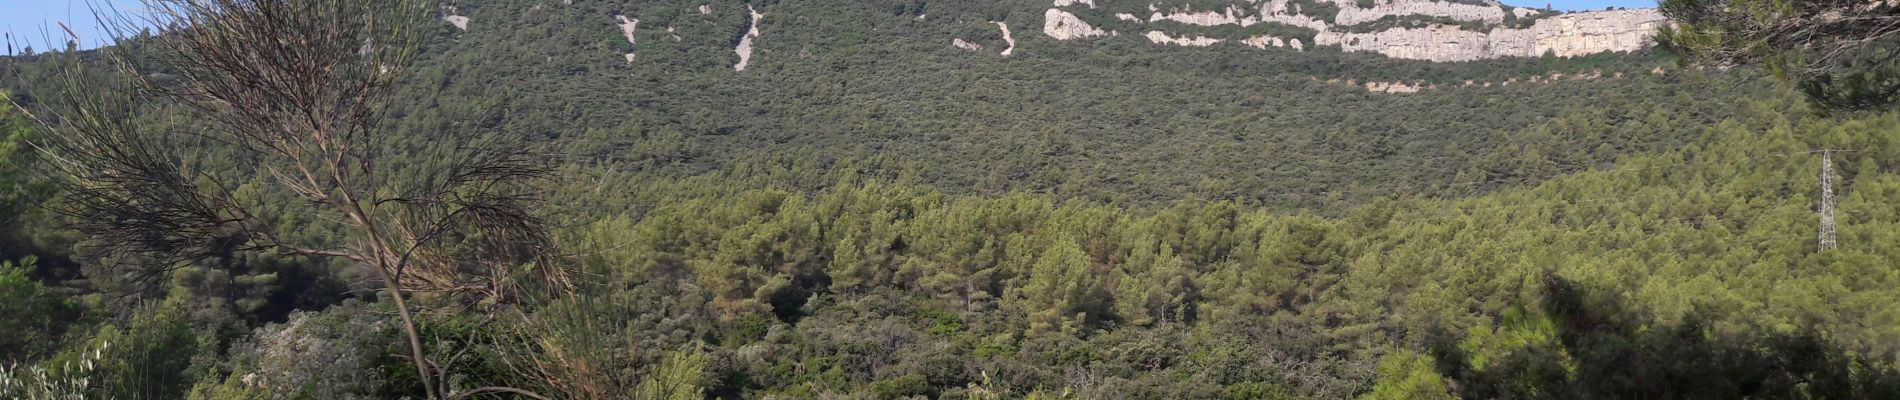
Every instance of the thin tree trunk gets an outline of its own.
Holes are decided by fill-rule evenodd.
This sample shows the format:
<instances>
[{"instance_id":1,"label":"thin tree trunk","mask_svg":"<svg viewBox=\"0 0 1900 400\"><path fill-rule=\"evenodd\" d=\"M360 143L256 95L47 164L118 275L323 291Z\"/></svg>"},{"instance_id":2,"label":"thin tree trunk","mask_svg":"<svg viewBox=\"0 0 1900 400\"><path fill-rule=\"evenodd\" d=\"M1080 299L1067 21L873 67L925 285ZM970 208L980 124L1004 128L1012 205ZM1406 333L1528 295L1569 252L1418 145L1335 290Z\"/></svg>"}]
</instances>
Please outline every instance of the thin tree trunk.
<instances>
[{"instance_id":1,"label":"thin tree trunk","mask_svg":"<svg viewBox=\"0 0 1900 400\"><path fill-rule=\"evenodd\" d=\"M425 390L428 399L437 399L433 381L428 369L422 344L413 318L408 308L399 284L384 266L380 262L377 268L378 274L384 282L384 287L393 300L403 326L411 351L412 358Z\"/></svg>"},{"instance_id":2,"label":"thin tree trunk","mask_svg":"<svg viewBox=\"0 0 1900 400\"><path fill-rule=\"evenodd\" d=\"M342 208L363 228L369 249L376 261L375 269L396 307L411 349L411 357L425 390L426 398L432 400L439 399L433 378L429 371L428 364L418 330L404 298L399 278L393 271L399 266L393 265L395 253L389 249L380 232L350 190L342 175L339 163L331 160L331 178L339 187L345 189L339 191L340 200L336 205Z\"/></svg>"}]
</instances>

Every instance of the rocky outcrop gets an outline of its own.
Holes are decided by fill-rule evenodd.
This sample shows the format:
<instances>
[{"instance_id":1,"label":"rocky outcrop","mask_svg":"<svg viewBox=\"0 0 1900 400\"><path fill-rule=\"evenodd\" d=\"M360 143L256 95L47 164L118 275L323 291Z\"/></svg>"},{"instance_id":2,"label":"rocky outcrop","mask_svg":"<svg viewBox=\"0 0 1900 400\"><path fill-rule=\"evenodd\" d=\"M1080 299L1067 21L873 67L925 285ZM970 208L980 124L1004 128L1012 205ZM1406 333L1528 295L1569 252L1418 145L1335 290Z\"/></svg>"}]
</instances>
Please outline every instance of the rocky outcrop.
<instances>
[{"instance_id":1,"label":"rocky outcrop","mask_svg":"<svg viewBox=\"0 0 1900 400\"><path fill-rule=\"evenodd\" d=\"M1321 32L1314 38L1317 45L1335 45L1346 51L1370 51L1396 58L1438 61L1464 61L1489 57L1496 54L1491 37L1483 32L1467 31L1454 26L1438 25L1424 28L1404 28L1368 33L1344 33L1328 31ZM1522 43L1499 42L1497 47L1512 47L1526 45Z\"/></svg>"},{"instance_id":2,"label":"rocky outcrop","mask_svg":"<svg viewBox=\"0 0 1900 400\"><path fill-rule=\"evenodd\" d=\"M631 64L635 61L638 45L635 34L639 23L638 19L629 18L623 15L616 15L615 17L618 21L618 25L621 31L633 50L624 55L627 62Z\"/></svg>"},{"instance_id":3,"label":"rocky outcrop","mask_svg":"<svg viewBox=\"0 0 1900 400\"><path fill-rule=\"evenodd\" d=\"M1059 0L1045 14L1045 34L1060 41L1115 34L1093 27L1074 12L1101 12L1105 18L1110 13L1119 20L1141 24L1160 23L1145 36L1155 43L1206 47L1223 40L1196 36L1185 32L1168 32L1168 26L1190 25L1204 27L1251 27L1265 23L1288 25L1317 31L1311 43L1260 34L1238 42L1256 48L1278 47L1299 50L1313 45L1336 46L1346 51L1376 52L1390 57L1447 62L1509 57L1537 57L1547 54L1569 57L1608 52L1628 52L1654 45L1651 36L1667 20L1654 8L1561 14L1529 8L1511 8L1495 2L1487 4L1433 0L1379 0L1370 7L1359 7L1359 0L1318 0L1338 9L1333 15L1311 14L1290 0L1232 0L1223 7L1195 9L1148 4L1142 17L1126 9L1083 10L1097 8L1093 1ZM1400 27L1364 32L1365 24L1393 17L1486 24L1488 31L1470 30L1465 26L1442 23L1420 27ZM1505 18L1536 19L1528 28L1509 28L1502 25Z\"/></svg>"},{"instance_id":4,"label":"rocky outcrop","mask_svg":"<svg viewBox=\"0 0 1900 400\"><path fill-rule=\"evenodd\" d=\"M1540 55L1547 51L1561 57L1569 57L1604 52L1619 52L1639 50L1653 44L1652 37L1659 28L1669 21L1656 9L1631 9L1623 10L1570 14L1539 20L1530 30L1530 35L1535 38L1534 54Z\"/></svg>"},{"instance_id":5,"label":"rocky outcrop","mask_svg":"<svg viewBox=\"0 0 1900 400\"><path fill-rule=\"evenodd\" d=\"M1259 8L1260 22L1270 22L1317 30L1328 30L1332 25L1313 16L1303 14L1300 6L1287 0L1266 0Z\"/></svg>"},{"instance_id":6,"label":"rocky outcrop","mask_svg":"<svg viewBox=\"0 0 1900 400\"><path fill-rule=\"evenodd\" d=\"M1172 21L1190 25L1207 26L1233 25L1250 26L1260 22L1259 18L1242 17L1243 13L1237 6L1231 6L1222 12L1205 11L1197 12L1188 12L1154 13L1150 18L1150 22L1161 21Z\"/></svg>"},{"instance_id":7,"label":"rocky outcrop","mask_svg":"<svg viewBox=\"0 0 1900 400\"><path fill-rule=\"evenodd\" d=\"M448 15L443 17L443 20L454 26L460 30L467 30L470 22L470 18L466 16L454 15Z\"/></svg>"},{"instance_id":8,"label":"rocky outcrop","mask_svg":"<svg viewBox=\"0 0 1900 400\"><path fill-rule=\"evenodd\" d=\"M1177 38L1160 31L1150 31L1145 35L1151 42L1159 44L1170 44L1183 46L1200 47L1210 46L1223 41L1220 39L1201 37L1197 36L1191 37L1183 37Z\"/></svg>"},{"instance_id":9,"label":"rocky outcrop","mask_svg":"<svg viewBox=\"0 0 1900 400\"><path fill-rule=\"evenodd\" d=\"M1003 38L1007 44L1007 48L1001 51L1000 55L1007 57L1013 54L1013 51L1016 46L1016 43L1008 26L1004 22L998 21L995 24L1000 28Z\"/></svg>"},{"instance_id":10,"label":"rocky outcrop","mask_svg":"<svg viewBox=\"0 0 1900 400\"><path fill-rule=\"evenodd\" d=\"M1385 93L1415 93L1428 87L1417 84L1410 84L1403 82L1378 82L1368 82L1364 84L1364 88L1370 92Z\"/></svg>"},{"instance_id":11,"label":"rocky outcrop","mask_svg":"<svg viewBox=\"0 0 1900 400\"><path fill-rule=\"evenodd\" d=\"M1045 11L1043 32L1047 35L1058 40L1068 40L1107 35L1107 33L1090 25L1073 14L1053 8Z\"/></svg>"},{"instance_id":12,"label":"rocky outcrop","mask_svg":"<svg viewBox=\"0 0 1900 400\"><path fill-rule=\"evenodd\" d=\"M1448 18L1463 21L1475 21L1489 23L1502 23L1505 11L1497 5L1481 5L1434 1L1406 1L1402 0L1385 2L1370 8L1359 8L1352 1L1342 1L1337 15L1333 23L1337 25L1354 25L1376 21L1387 16L1408 16L1413 15Z\"/></svg>"},{"instance_id":13,"label":"rocky outcrop","mask_svg":"<svg viewBox=\"0 0 1900 400\"><path fill-rule=\"evenodd\" d=\"M1666 19L1654 8L1566 14L1538 20L1532 27L1524 29L1496 28L1487 33L1463 30L1453 26L1439 25L1422 28L1401 28L1368 33L1322 32L1314 38L1319 45L1336 45L1347 51L1371 51L1398 58L1438 61L1462 61L1506 57L1538 57L1547 53L1562 57L1569 57L1606 52L1625 52L1639 50L1653 44L1650 37Z\"/></svg>"},{"instance_id":14,"label":"rocky outcrop","mask_svg":"<svg viewBox=\"0 0 1900 400\"><path fill-rule=\"evenodd\" d=\"M460 30L466 31L471 21L469 17L461 15L457 15L457 11L455 5L451 4L443 4L441 12L441 19L451 24Z\"/></svg>"},{"instance_id":15,"label":"rocky outcrop","mask_svg":"<svg viewBox=\"0 0 1900 400\"><path fill-rule=\"evenodd\" d=\"M1487 88L1495 86L1507 87L1516 84L1552 84L1569 81L1590 81L1600 79L1620 79L1625 77L1624 72L1615 72L1606 76L1600 69L1587 72L1568 74L1560 72L1550 72L1545 75L1532 75L1524 77L1514 77L1499 81L1482 81L1466 80L1457 85L1446 84L1446 88ZM1441 89L1438 84L1419 82L1385 81L1367 81L1363 83L1352 79L1329 79L1324 82L1330 84L1340 84L1361 88L1373 93L1392 94L1414 93L1424 91ZM1659 68L1655 73L1663 73ZM1317 81L1317 78L1308 78Z\"/></svg>"},{"instance_id":16,"label":"rocky outcrop","mask_svg":"<svg viewBox=\"0 0 1900 400\"><path fill-rule=\"evenodd\" d=\"M1264 49L1268 47L1284 47L1296 50L1304 50L1303 42L1296 38L1288 39L1276 37L1268 35L1261 35L1242 40L1241 43L1257 48Z\"/></svg>"},{"instance_id":17,"label":"rocky outcrop","mask_svg":"<svg viewBox=\"0 0 1900 400\"><path fill-rule=\"evenodd\" d=\"M974 51L981 50L982 46L978 44L968 42L960 38L954 38L952 42L953 46L963 50Z\"/></svg>"},{"instance_id":18,"label":"rocky outcrop","mask_svg":"<svg viewBox=\"0 0 1900 400\"><path fill-rule=\"evenodd\" d=\"M756 38L760 35L759 24L764 16L764 14L759 12L748 3L747 8L750 16L748 32L742 37L735 50L739 58L738 62L734 66L735 71L743 71L747 68L752 57L754 42Z\"/></svg>"}]
</instances>

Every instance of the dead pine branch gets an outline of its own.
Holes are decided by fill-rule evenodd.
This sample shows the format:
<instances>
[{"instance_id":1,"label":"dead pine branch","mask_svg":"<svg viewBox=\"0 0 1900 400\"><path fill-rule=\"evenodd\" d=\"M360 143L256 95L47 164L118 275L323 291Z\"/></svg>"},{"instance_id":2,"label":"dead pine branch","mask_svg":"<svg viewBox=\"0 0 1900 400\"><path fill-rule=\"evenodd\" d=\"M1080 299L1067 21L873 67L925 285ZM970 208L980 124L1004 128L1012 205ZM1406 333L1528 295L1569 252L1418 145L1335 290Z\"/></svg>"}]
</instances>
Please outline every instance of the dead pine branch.
<instances>
[{"instance_id":1,"label":"dead pine branch","mask_svg":"<svg viewBox=\"0 0 1900 400\"><path fill-rule=\"evenodd\" d=\"M533 212L550 173L522 146L475 134L444 140L451 145L395 143L386 115L388 97L405 74L425 32L440 28L427 22L434 5L420 1L360 0L147 0L138 15L109 10L94 12L114 37L102 63L73 60L62 73L69 100L38 106L32 116L49 131L37 146L47 153L58 171L63 197L58 210L76 221L73 228L132 260L126 271L156 277L176 266L245 251L343 260L371 270L397 312L419 377L436 377L417 329L411 298L422 293L502 302L525 285L560 288L573 284L568 273L549 261L551 243L545 222ZM541 396L517 389L492 387L454 394L433 379L424 378L424 390L430 399L459 398L482 393L507 393L535 399ZM206 159L224 158L244 167L207 165ZM517 276L525 264L531 276Z\"/></svg>"}]
</instances>

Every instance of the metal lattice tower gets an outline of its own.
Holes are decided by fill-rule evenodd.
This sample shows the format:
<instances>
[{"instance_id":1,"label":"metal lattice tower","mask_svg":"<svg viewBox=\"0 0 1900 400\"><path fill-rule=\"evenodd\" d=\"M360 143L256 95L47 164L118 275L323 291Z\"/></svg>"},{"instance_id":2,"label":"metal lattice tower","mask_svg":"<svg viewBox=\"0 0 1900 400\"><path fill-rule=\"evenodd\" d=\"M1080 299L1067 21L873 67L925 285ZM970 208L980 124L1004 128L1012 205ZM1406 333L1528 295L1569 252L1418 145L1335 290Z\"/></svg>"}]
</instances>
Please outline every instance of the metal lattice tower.
<instances>
[{"instance_id":1,"label":"metal lattice tower","mask_svg":"<svg viewBox=\"0 0 1900 400\"><path fill-rule=\"evenodd\" d=\"M1822 157L1820 179L1822 190L1822 196L1819 210L1820 226L1818 236L1818 251L1825 251L1838 247L1836 230L1835 209L1836 202L1834 188L1833 165L1831 159L1832 150L1823 150L1821 153Z\"/></svg>"}]
</instances>

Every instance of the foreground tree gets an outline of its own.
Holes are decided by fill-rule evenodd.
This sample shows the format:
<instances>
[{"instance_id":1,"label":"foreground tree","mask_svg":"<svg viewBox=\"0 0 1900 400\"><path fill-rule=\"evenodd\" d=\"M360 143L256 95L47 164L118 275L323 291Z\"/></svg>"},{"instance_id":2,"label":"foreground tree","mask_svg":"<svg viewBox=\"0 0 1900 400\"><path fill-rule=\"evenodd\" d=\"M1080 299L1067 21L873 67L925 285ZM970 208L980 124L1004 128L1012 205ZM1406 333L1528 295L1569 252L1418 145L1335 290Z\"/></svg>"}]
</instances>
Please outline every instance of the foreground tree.
<instances>
[{"instance_id":1,"label":"foreground tree","mask_svg":"<svg viewBox=\"0 0 1900 400\"><path fill-rule=\"evenodd\" d=\"M568 283L567 274L545 261L549 240L543 222L528 211L547 172L520 149L489 136L440 138L425 144L393 142L384 104L431 25L429 2L378 0L150 0L141 15L103 13L101 19L117 31L114 45L103 50L111 68L75 60L63 73L70 100L38 106L33 116L49 130L40 144L59 173L62 197L56 206L117 260L113 273L152 278L187 263L228 259L232 253L253 251L347 260L368 269L395 307L410 348L410 356L429 398L463 397L474 393L448 393L434 381L446 373L433 374L407 298L417 292L465 302L498 303L520 292L527 277L560 288ZM127 36L153 26L156 35ZM487 387L474 392L514 390Z\"/></svg>"},{"instance_id":2,"label":"foreground tree","mask_svg":"<svg viewBox=\"0 0 1900 400\"><path fill-rule=\"evenodd\" d=\"M1707 66L1723 67L1742 64L1765 64L1778 75L1792 81L1816 106L1828 111L1872 111L1889 109L1900 102L1900 39L1893 36L1900 31L1900 8L1888 1L1839 0L1663 0L1660 10L1678 25L1661 29L1660 43L1684 56L1684 60Z\"/></svg>"}]
</instances>

